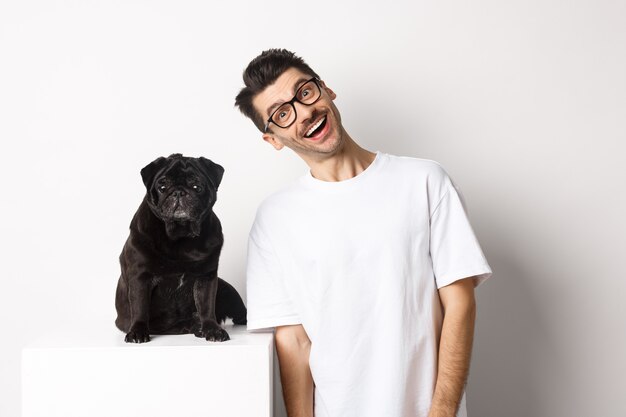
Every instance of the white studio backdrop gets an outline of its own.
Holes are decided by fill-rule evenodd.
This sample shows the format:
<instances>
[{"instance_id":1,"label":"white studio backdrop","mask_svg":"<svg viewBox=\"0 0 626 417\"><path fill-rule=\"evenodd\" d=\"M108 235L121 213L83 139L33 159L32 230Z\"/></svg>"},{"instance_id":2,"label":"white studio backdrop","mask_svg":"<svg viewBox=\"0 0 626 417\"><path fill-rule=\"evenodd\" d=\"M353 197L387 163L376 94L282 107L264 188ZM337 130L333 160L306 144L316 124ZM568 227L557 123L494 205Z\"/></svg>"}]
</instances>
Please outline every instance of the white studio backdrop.
<instances>
[{"instance_id":1,"label":"white studio backdrop","mask_svg":"<svg viewBox=\"0 0 626 417\"><path fill-rule=\"evenodd\" d=\"M71 327L78 335L85 326L114 326L114 292L119 273L118 256L128 233L128 225L145 191L138 171L153 159L176 152L210 158L226 168L215 209L226 233L219 273L245 296L245 259L247 235L258 203L267 195L305 172L305 165L287 149L278 153L262 141L252 124L232 107L241 84L241 74L249 60L268 47L286 47L303 56L338 95L336 102L350 135L368 149L441 161L464 192L472 221L495 276L477 291L479 312L468 400L471 417L623 417L626 365L625 253L626 245L626 170L624 162L626 134L626 4L622 1L451 1L269 3L253 1L5 1L0 2L0 85L1 273L0 416L20 415L20 349L39 334Z\"/></svg>"}]
</instances>

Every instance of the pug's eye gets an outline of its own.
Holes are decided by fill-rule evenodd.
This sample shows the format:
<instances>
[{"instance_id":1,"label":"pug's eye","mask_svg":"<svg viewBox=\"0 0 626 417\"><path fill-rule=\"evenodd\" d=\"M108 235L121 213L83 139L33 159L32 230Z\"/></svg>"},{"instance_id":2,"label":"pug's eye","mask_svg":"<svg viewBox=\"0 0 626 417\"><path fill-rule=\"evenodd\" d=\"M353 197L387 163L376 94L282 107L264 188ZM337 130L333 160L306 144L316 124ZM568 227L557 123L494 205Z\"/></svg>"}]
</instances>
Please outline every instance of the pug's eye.
<instances>
[{"instance_id":1,"label":"pug's eye","mask_svg":"<svg viewBox=\"0 0 626 417\"><path fill-rule=\"evenodd\" d=\"M159 185L161 186L157 186L159 187L157 188L160 193L161 191L161 193L165 191L167 187L164 185Z\"/></svg>"},{"instance_id":2,"label":"pug's eye","mask_svg":"<svg viewBox=\"0 0 626 417\"><path fill-rule=\"evenodd\" d=\"M194 190L195 191L199 193L202 192L202 187L198 185L193 185L192 187Z\"/></svg>"}]
</instances>

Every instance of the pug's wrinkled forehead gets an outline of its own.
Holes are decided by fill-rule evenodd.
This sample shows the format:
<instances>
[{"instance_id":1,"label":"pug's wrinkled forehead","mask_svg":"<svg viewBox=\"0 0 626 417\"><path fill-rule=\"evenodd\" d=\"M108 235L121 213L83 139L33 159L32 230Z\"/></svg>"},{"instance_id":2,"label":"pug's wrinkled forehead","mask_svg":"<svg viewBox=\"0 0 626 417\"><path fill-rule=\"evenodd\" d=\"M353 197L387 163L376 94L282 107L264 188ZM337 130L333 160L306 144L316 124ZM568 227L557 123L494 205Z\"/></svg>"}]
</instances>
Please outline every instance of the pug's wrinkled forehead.
<instances>
[{"instance_id":1,"label":"pug's wrinkled forehead","mask_svg":"<svg viewBox=\"0 0 626 417\"><path fill-rule=\"evenodd\" d=\"M224 171L223 167L204 157L195 158L191 157L185 157L179 153L175 153L166 158L160 157L156 159L141 170L141 174L144 184L149 191L154 181L157 176L166 175L171 173L172 175L183 174L188 170L193 170L194 168L205 175L210 184L217 190L222 179ZM176 168L178 172L174 171Z\"/></svg>"}]
</instances>

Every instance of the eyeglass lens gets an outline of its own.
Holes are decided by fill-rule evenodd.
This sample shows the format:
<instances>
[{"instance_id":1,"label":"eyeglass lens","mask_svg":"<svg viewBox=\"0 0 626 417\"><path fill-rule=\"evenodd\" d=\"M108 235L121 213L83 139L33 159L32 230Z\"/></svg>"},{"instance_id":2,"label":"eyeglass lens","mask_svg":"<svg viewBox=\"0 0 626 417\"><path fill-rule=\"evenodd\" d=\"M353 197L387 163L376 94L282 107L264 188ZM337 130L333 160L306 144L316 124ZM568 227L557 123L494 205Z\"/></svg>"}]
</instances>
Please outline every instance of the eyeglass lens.
<instances>
[{"instance_id":1,"label":"eyeglass lens","mask_svg":"<svg viewBox=\"0 0 626 417\"><path fill-rule=\"evenodd\" d=\"M272 121L280 127L286 127L295 121L296 117L295 108L291 102L287 102L280 106L272 115ZM314 103L319 97L321 93L319 88L315 82L311 80L300 87L296 93L294 100L306 105Z\"/></svg>"}]
</instances>

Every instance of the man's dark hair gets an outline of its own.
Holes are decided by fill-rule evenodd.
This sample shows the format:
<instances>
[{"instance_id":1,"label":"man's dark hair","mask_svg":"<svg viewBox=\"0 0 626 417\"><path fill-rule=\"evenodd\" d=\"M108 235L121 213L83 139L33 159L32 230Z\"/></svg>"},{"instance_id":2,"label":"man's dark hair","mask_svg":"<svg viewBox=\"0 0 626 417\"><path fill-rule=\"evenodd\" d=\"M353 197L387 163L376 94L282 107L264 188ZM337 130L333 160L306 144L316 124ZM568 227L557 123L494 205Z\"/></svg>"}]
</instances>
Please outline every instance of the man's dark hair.
<instances>
[{"instance_id":1,"label":"man's dark hair","mask_svg":"<svg viewBox=\"0 0 626 417\"><path fill-rule=\"evenodd\" d=\"M235 104L246 117L250 118L261 132L264 132L265 121L261 115L254 109L252 101L256 95L260 93L267 87L272 84L287 70L291 68L295 68L306 74L319 79L319 77L302 59L286 49L268 49L252 60L248 65L243 74L243 79L245 87L241 89L235 100Z\"/></svg>"}]
</instances>

